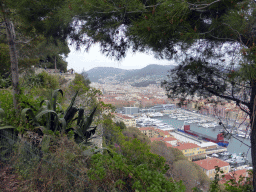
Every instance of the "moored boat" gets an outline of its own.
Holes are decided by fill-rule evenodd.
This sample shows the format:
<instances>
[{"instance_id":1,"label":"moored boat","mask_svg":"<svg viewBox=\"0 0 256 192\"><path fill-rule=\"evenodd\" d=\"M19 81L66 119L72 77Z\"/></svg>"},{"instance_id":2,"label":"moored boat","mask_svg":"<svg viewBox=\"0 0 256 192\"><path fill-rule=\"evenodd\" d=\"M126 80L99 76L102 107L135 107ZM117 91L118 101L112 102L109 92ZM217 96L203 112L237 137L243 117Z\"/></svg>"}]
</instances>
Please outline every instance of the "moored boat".
<instances>
[{"instance_id":1,"label":"moored boat","mask_svg":"<svg viewBox=\"0 0 256 192\"><path fill-rule=\"evenodd\" d=\"M228 141L224 141L224 138L223 133L219 133L217 136L217 139L214 138L200 133L198 133L194 131L190 130L190 125L184 125L183 127L183 131L182 129L178 129L178 131L180 131L186 133L190 135L194 135L193 136L202 138L202 139L216 143L220 146L225 147L227 147L229 143Z\"/></svg>"}]
</instances>

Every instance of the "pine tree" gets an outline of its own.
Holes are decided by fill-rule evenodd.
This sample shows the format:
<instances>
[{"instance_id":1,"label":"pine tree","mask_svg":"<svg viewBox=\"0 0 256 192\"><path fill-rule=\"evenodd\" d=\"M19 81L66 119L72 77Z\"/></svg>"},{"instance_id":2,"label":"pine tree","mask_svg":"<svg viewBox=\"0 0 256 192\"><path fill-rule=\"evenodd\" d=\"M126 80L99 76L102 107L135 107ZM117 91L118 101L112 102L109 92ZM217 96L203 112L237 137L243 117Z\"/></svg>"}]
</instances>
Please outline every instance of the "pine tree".
<instances>
[{"instance_id":1,"label":"pine tree","mask_svg":"<svg viewBox=\"0 0 256 192\"><path fill-rule=\"evenodd\" d=\"M235 101L242 111L249 115L251 128L251 147L253 167L256 167L256 126L255 115L256 93L256 74L255 21L255 1L251 0L193 0L181 1L171 0L147 1L141 0L127 1L117 0L113 1L103 0L87 0L82 6L80 15L80 19L84 21L78 34L86 34L87 38L77 42L84 44L88 49L94 42L99 42L101 46L101 51L106 55L120 59L125 57L127 50L146 52L152 51L159 58L175 59L179 66L169 73L170 80L162 83L166 90L169 97L174 97L181 96L186 99L187 94L201 94L209 96L214 95L229 100ZM256 190L256 170L253 175L254 180L253 185ZM240 95L243 90L243 96Z\"/></svg>"}]
</instances>

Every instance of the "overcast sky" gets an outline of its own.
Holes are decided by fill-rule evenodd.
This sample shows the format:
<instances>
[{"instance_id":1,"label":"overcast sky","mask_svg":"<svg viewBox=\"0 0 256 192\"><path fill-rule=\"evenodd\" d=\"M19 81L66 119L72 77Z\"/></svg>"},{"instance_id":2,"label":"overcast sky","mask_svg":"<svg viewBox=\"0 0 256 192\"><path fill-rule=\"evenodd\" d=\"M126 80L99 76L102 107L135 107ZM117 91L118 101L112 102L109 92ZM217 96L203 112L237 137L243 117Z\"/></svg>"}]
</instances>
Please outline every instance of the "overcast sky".
<instances>
[{"instance_id":1,"label":"overcast sky","mask_svg":"<svg viewBox=\"0 0 256 192\"><path fill-rule=\"evenodd\" d=\"M139 53L134 54L130 53L127 54L126 58L119 62L109 58L100 53L100 47L96 45L92 46L89 51L90 52L86 52L82 49L81 51L76 51L75 48L70 46L71 51L66 59L68 63L68 67L66 68L70 69L73 68L76 72L80 73L83 69L87 71L95 67L112 67L124 69L140 69L150 64L170 65L175 63L174 62L166 60L159 60L154 58L154 55L150 55Z\"/></svg>"}]
</instances>

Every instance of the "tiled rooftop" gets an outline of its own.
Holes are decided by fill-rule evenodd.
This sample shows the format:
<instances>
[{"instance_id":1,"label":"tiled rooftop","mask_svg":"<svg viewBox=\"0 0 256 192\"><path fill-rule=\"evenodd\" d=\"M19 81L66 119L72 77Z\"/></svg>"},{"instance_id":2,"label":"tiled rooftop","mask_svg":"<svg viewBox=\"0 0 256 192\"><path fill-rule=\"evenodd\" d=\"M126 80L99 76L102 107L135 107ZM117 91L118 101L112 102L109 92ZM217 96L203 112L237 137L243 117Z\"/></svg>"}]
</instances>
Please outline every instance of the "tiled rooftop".
<instances>
[{"instance_id":1,"label":"tiled rooftop","mask_svg":"<svg viewBox=\"0 0 256 192\"><path fill-rule=\"evenodd\" d=\"M139 131L148 130L155 130L155 128L153 127L142 127L137 129L141 130Z\"/></svg>"},{"instance_id":2,"label":"tiled rooftop","mask_svg":"<svg viewBox=\"0 0 256 192\"><path fill-rule=\"evenodd\" d=\"M176 138L172 137L168 137L163 139L165 140L163 141L173 141L178 140Z\"/></svg>"},{"instance_id":3,"label":"tiled rooftop","mask_svg":"<svg viewBox=\"0 0 256 192\"><path fill-rule=\"evenodd\" d=\"M183 144L179 143L179 145L173 148L176 148L180 150L183 150L196 148L200 148L201 147L197 145L192 143L181 143Z\"/></svg>"},{"instance_id":4,"label":"tiled rooftop","mask_svg":"<svg viewBox=\"0 0 256 192\"><path fill-rule=\"evenodd\" d=\"M230 172L224 175L224 177L220 180L220 184L221 182L222 184L231 179L236 179L234 180L239 181L240 177L241 176L246 177L250 176L249 175L247 171L247 169L241 169L243 170L238 170Z\"/></svg>"},{"instance_id":5,"label":"tiled rooftop","mask_svg":"<svg viewBox=\"0 0 256 192\"><path fill-rule=\"evenodd\" d=\"M214 167L217 166L221 168L222 167L228 166L230 164L217 158L209 158L207 159L200 160L198 161L194 161L194 163L195 163L201 167L207 170L211 170L216 168Z\"/></svg>"}]
</instances>

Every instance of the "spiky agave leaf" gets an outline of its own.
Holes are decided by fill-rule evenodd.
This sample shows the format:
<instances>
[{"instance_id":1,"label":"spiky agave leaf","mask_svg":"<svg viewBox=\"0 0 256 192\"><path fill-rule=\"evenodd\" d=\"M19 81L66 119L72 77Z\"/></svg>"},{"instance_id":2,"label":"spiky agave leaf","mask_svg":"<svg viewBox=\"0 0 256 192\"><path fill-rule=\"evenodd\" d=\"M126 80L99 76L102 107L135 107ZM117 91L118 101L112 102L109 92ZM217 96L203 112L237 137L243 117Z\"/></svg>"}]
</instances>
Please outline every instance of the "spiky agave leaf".
<instances>
[{"instance_id":1,"label":"spiky agave leaf","mask_svg":"<svg viewBox=\"0 0 256 192\"><path fill-rule=\"evenodd\" d=\"M52 108L55 112L56 111L57 99L58 93L61 93L62 97L63 95L63 91L61 89L57 89L53 91L52 98L51 97L52 104Z\"/></svg>"},{"instance_id":2,"label":"spiky agave leaf","mask_svg":"<svg viewBox=\"0 0 256 192\"><path fill-rule=\"evenodd\" d=\"M48 100L42 100L40 103L41 110L48 109L49 111L52 107L51 106L51 102ZM46 107L43 107L43 103L46 103Z\"/></svg>"},{"instance_id":3,"label":"spiky agave leaf","mask_svg":"<svg viewBox=\"0 0 256 192\"><path fill-rule=\"evenodd\" d=\"M93 127L90 127L87 131L87 132L91 132L94 136L97 126Z\"/></svg>"},{"instance_id":4,"label":"spiky agave leaf","mask_svg":"<svg viewBox=\"0 0 256 192\"><path fill-rule=\"evenodd\" d=\"M66 128L67 124L65 119L63 118L59 118L59 120L61 124L61 130L60 131L62 132L66 130Z\"/></svg>"},{"instance_id":5,"label":"spiky agave leaf","mask_svg":"<svg viewBox=\"0 0 256 192\"><path fill-rule=\"evenodd\" d=\"M26 114L27 116L27 112L29 114L32 119L33 124L37 126L39 126L39 124L32 110L33 109L28 108L24 108L26 109L23 109L21 113L21 116L24 122L25 121L27 120Z\"/></svg>"},{"instance_id":6,"label":"spiky agave leaf","mask_svg":"<svg viewBox=\"0 0 256 192\"><path fill-rule=\"evenodd\" d=\"M78 113L77 122L77 126L81 126L80 127L83 125L84 121L84 109L80 108Z\"/></svg>"},{"instance_id":7,"label":"spiky agave leaf","mask_svg":"<svg viewBox=\"0 0 256 192\"><path fill-rule=\"evenodd\" d=\"M86 122L82 125L84 126L79 127L81 128L81 132L82 132L84 136L86 132L88 129L89 129L91 124L93 120L94 115L96 111L97 107L95 107L91 114L89 114L91 115L87 117Z\"/></svg>"},{"instance_id":8,"label":"spiky agave leaf","mask_svg":"<svg viewBox=\"0 0 256 192\"><path fill-rule=\"evenodd\" d=\"M65 112L64 115L64 119L65 119L67 124L72 121L73 118L78 110L78 109L77 107L73 107L76 97L77 97L78 91L77 91L73 97L69 106Z\"/></svg>"},{"instance_id":9,"label":"spiky agave leaf","mask_svg":"<svg viewBox=\"0 0 256 192\"><path fill-rule=\"evenodd\" d=\"M0 130L14 129L16 128L13 126L5 125L7 126L0 126Z\"/></svg>"},{"instance_id":10,"label":"spiky agave leaf","mask_svg":"<svg viewBox=\"0 0 256 192\"><path fill-rule=\"evenodd\" d=\"M51 110L44 110L42 111L38 114L36 116L37 121L41 118L43 117L41 116L47 115L47 129L50 130L54 131L58 129L59 123L59 119L58 115L55 111ZM51 121L54 119L54 125L51 124ZM53 116L53 119L52 118Z\"/></svg>"},{"instance_id":11,"label":"spiky agave leaf","mask_svg":"<svg viewBox=\"0 0 256 192\"><path fill-rule=\"evenodd\" d=\"M69 106L65 112L64 116L65 120L66 118L65 119L66 115L70 112L69 111L73 106L78 93L78 91L77 91L71 100L71 102Z\"/></svg>"}]
</instances>

